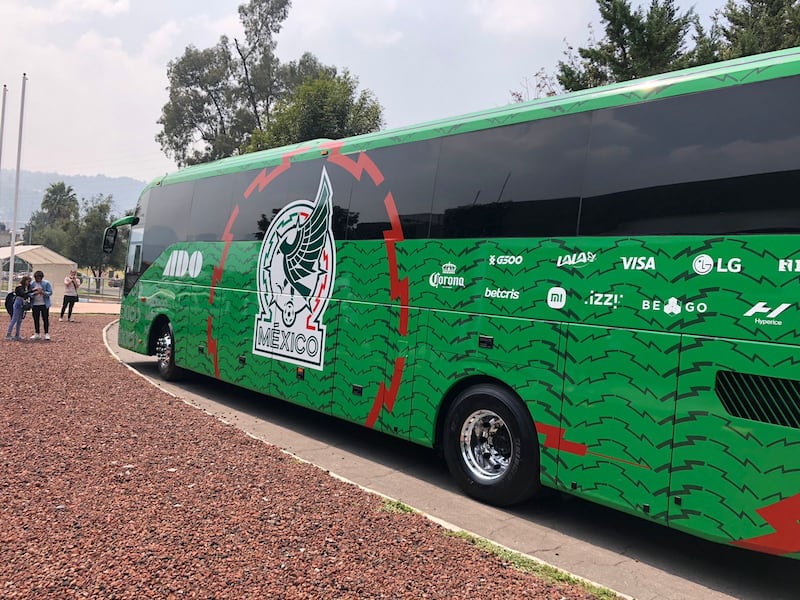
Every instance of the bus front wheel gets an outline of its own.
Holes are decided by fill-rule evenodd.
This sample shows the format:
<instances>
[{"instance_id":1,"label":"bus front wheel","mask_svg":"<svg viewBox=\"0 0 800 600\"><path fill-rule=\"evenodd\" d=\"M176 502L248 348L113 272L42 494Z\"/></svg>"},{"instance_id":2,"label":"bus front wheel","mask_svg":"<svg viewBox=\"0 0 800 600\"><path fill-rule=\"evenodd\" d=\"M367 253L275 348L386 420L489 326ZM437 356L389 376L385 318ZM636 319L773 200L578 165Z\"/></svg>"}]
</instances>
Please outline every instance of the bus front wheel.
<instances>
[{"instance_id":1,"label":"bus front wheel","mask_svg":"<svg viewBox=\"0 0 800 600\"><path fill-rule=\"evenodd\" d=\"M515 504L530 498L540 489L538 439L532 418L523 403L507 389L492 384L481 384L466 389L457 396L448 412L443 433L443 452L450 472L461 488L470 496L481 501L500 506Z\"/></svg>"},{"instance_id":2,"label":"bus front wheel","mask_svg":"<svg viewBox=\"0 0 800 600\"><path fill-rule=\"evenodd\" d=\"M181 378L183 374L183 370L179 367L175 365L175 346L174 335L171 323L167 322L161 326L156 340L155 353L157 360L157 366L160 377L167 381L175 381Z\"/></svg>"}]
</instances>

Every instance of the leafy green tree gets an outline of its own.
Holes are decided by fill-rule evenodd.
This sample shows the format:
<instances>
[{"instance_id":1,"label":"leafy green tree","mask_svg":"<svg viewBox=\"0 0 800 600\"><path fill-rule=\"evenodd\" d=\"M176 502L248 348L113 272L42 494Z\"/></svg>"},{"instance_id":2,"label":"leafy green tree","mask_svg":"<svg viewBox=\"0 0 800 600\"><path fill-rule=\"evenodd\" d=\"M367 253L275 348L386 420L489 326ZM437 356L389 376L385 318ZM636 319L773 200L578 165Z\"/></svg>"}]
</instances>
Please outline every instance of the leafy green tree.
<instances>
[{"instance_id":1,"label":"leafy green tree","mask_svg":"<svg viewBox=\"0 0 800 600\"><path fill-rule=\"evenodd\" d=\"M293 95L282 102L276 107L272 123L263 133L255 132L249 144L242 151L251 152L321 138L339 139L344 137L377 131L384 125L382 107L369 89L358 92L358 80L346 71L341 75L324 74L317 78L306 81L297 88Z\"/></svg>"},{"instance_id":2,"label":"leafy green tree","mask_svg":"<svg viewBox=\"0 0 800 600\"><path fill-rule=\"evenodd\" d=\"M31 217L23 232L23 239L29 243L44 245L58 253L68 256L71 241L77 229L79 220L79 203L73 188L61 181L50 185L46 190L42 200L40 210L34 212Z\"/></svg>"},{"instance_id":3,"label":"leafy green tree","mask_svg":"<svg viewBox=\"0 0 800 600\"><path fill-rule=\"evenodd\" d=\"M222 36L215 47L201 50L189 45L181 57L168 63L169 99L162 109L162 114L158 122L163 128L156 138L165 154L173 158L179 166L194 164L232 155L249 140L250 134L270 121L270 110L281 90L277 78L278 62L273 53L275 46L274 35L278 33L291 5L290 0L251 0L239 8L239 16L245 31L245 40L234 40L233 47L228 37Z\"/></svg>"},{"instance_id":4,"label":"leafy green tree","mask_svg":"<svg viewBox=\"0 0 800 600\"><path fill-rule=\"evenodd\" d=\"M685 67L691 62L686 53L687 36L696 20L692 9L682 13L678 10L675 0L651 0L646 12L642 7L634 11L629 0L596 0L605 34L599 42L590 41L589 47L577 49L577 57L571 47L567 51L567 61L559 62L557 80L564 89L570 91L657 74Z\"/></svg>"},{"instance_id":5,"label":"leafy green tree","mask_svg":"<svg viewBox=\"0 0 800 600\"><path fill-rule=\"evenodd\" d=\"M722 33L726 43L724 53L726 58L734 58L793 47L800 45L800 3L796 0L728 0L721 13L726 23L721 25Z\"/></svg>"},{"instance_id":6,"label":"leafy green tree","mask_svg":"<svg viewBox=\"0 0 800 600\"><path fill-rule=\"evenodd\" d=\"M117 265L122 263L119 257L109 259L102 251L102 243L104 231L115 219L112 213L112 196L99 194L88 201L84 201L82 207L82 216L77 233L73 239L72 250L69 256L80 265L88 267L94 276L99 278L104 268L110 264ZM97 291L100 292L101 282L97 279ZM123 244L117 244L119 248Z\"/></svg>"}]
</instances>

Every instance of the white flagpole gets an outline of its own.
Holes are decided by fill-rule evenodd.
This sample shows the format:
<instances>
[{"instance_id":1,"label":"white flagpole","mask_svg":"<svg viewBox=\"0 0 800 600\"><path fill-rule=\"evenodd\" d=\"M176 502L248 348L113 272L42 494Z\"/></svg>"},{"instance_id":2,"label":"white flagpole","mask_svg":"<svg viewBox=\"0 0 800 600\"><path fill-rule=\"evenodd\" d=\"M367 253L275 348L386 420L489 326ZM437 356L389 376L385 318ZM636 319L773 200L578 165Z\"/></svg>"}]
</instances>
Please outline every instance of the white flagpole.
<instances>
[{"instance_id":1,"label":"white flagpole","mask_svg":"<svg viewBox=\"0 0 800 600\"><path fill-rule=\"evenodd\" d=\"M3 84L2 101L2 107L0 110L0 196L2 191L2 153L4 134L5 120L6 100L8 89L6 84ZM9 273L9 283L11 279L11 277Z\"/></svg>"},{"instance_id":2,"label":"white flagpole","mask_svg":"<svg viewBox=\"0 0 800 600\"><path fill-rule=\"evenodd\" d=\"M13 290L13 278L15 258L16 233L18 204L20 177L20 170L24 113L25 94L27 78L26 73L23 73L21 98L17 155L16 169L15 190L11 236L11 241L9 263L9 283L8 288L9 292Z\"/></svg>"}]
</instances>

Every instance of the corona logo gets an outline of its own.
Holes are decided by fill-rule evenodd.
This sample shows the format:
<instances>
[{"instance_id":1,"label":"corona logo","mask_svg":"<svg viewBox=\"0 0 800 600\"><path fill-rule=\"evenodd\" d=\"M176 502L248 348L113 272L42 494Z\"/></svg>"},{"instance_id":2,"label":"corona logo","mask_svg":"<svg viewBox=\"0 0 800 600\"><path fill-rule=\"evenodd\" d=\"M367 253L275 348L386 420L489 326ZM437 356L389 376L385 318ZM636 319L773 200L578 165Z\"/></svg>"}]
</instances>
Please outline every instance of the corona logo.
<instances>
[{"instance_id":1,"label":"corona logo","mask_svg":"<svg viewBox=\"0 0 800 600\"><path fill-rule=\"evenodd\" d=\"M446 275L453 275L455 274L457 269L456 265L455 265L451 263L447 263L442 266L442 273Z\"/></svg>"}]
</instances>

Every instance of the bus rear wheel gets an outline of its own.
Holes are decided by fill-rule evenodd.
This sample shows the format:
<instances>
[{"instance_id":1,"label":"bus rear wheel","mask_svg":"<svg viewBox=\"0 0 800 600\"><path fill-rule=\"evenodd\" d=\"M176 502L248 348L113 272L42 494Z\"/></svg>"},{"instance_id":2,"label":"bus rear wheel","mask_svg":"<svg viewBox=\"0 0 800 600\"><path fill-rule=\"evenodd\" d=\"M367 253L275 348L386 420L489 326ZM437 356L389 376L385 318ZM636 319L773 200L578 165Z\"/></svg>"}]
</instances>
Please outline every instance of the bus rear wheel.
<instances>
[{"instance_id":1,"label":"bus rear wheel","mask_svg":"<svg viewBox=\"0 0 800 600\"><path fill-rule=\"evenodd\" d=\"M183 369L175 365L175 346L174 335L171 323L167 322L162 325L156 338L155 351L158 371L161 378L167 381L175 381L180 379L183 374Z\"/></svg>"},{"instance_id":2,"label":"bus rear wheel","mask_svg":"<svg viewBox=\"0 0 800 600\"><path fill-rule=\"evenodd\" d=\"M461 488L471 497L493 505L505 506L521 502L530 498L540 489L538 439L533 421L523 403L507 389L491 384L481 384L466 389L457 396L448 412L443 433L443 452L450 472Z\"/></svg>"}]
</instances>

